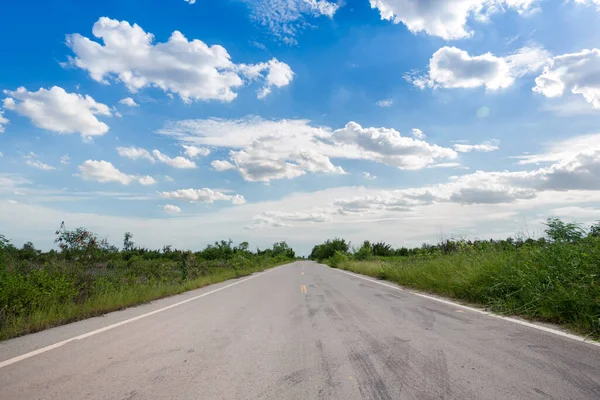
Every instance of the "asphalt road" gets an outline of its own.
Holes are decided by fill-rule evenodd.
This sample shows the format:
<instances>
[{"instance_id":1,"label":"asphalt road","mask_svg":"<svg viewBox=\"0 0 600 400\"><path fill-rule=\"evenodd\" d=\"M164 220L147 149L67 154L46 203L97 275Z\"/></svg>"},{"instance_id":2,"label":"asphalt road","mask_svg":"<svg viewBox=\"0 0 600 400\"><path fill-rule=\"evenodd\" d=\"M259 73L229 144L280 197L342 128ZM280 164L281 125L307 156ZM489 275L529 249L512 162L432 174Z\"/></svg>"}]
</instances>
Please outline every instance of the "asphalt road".
<instances>
[{"instance_id":1,"label":"asphalt road","mask_svg":"<svg viewBox=\"0 0 600 400\"><path fill-rule=\"evenodd\" d=\"M363 279L310 262L298 262L246 279L227 282L141 306L0 343L0 399L349 399L600 399L600 347L429 299Z\"/></svg>"}]
</instances>

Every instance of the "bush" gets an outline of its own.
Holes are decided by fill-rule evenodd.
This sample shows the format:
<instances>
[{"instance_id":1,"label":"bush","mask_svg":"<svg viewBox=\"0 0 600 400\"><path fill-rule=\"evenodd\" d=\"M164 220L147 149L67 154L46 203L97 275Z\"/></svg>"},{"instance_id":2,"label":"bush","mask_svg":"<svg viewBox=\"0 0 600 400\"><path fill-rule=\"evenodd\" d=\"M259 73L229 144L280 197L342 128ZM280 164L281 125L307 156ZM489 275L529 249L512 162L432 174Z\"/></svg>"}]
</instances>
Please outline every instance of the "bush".
<instances>
[{"instance_id":1,"label":"bush","mask_svg":"<svg viewBox=\"0 0 600 400\"><path fill-rule=\"evenodd\" d=\"M334 255L328 259L327 258L326 263L332 267L337 268L348 261L349 257L344 253L339 251L335 251Z\"/></svg>"}]
</instances>

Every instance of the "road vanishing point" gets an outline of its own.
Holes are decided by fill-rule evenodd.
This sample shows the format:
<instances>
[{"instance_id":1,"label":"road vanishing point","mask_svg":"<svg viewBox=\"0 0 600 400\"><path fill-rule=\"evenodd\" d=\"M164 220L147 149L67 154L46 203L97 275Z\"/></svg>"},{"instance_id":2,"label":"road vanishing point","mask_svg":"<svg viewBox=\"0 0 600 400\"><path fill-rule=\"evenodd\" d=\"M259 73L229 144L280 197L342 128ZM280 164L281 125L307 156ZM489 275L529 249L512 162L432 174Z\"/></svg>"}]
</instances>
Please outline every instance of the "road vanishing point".
<instances>
[{"instance_id":1,"label":"road vanishing point","mask_svg":"<svg viewBox=\"0 0 600 400\"><path fill-rule=\"evenodd\" d=\"M549 328L492 316L477 310L311 262L300 261L245 278L225 282L150 303L0 343L0 400L52 399L361 399L600 399L600 345Z\"/></svg>"}]
</instances>

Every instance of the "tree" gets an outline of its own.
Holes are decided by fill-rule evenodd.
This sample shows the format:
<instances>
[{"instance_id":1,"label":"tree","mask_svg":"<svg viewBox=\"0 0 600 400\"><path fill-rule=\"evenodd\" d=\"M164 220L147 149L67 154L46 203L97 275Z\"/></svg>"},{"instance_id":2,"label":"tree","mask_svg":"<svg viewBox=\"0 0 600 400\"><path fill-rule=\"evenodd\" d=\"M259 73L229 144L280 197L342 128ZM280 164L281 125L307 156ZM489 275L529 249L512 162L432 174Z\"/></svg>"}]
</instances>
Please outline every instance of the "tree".
<instances>
[{"instance_id":1,"label":"tree","mask_svg":"<svg viewBox=\"0 0 600 400\"><path fill-rule=\"evenodd\" d=\"M328 240L324 243L319 245L314 246L309 258L313 260L323 260L327 259L331 257L338 251L344 254L348 253L350 246L344 239L336 238L332 240Z\"/></svg>"},{"instance_id":2,"label":"tree","mask_svg":"<svg viewBox=\"0 0 600 400\"><path fill-rule=\"evenodd\" d=\"M273 244L273 253L274 257L281 256L288 258L295 258L295 253L293 249L284 241L280 241L282 242L277 242Z\"/></svg>"},{"instance_id":3,"label":"tree","mask_svg":"<svg viewBox=\"0 0 600 400\"><path fill-rule=\"evenodd\" d=\"M590 227L590 229L589 236L598 237L600 237L600 221L598 221Z\"/></svg>"},{"instance_id":4,"label":"tree","mask_svg":"<svg viewBox=\"0 0 600 400\"><path fill-rule=\"evenodd\" d=\"M132 233L128 232L127 231L124 235L123 247L123 251L127 252L132 251L135 245L132 239L133 239L133 237Z\"/></svg>"},{"instance_id":5,"label":"tree","mask_svg":"<svg viewBox=\"0 0 600 400\"><path fill-rule=\"evenodd\" d=\"M378 256L384 256L382 257L394 255L393 254L393 248L388 244L384 242L381 242L373 244L372 249L373 255Z\"/></svg>"},{"instance_id":6,"label":"tree","mask_svg":"<svg viewBox=\"0 0 600 400\"><path fill-rule=\"evenodd\" d=\"M364 241L362 246L356 251L354 255L355 259L360 260L367 260L373 257L373 249L371 243L368 241Z\"/></svg>"},{"instance_id":7,"label":"tree","mask_svg":"<svg viewBox=\"0 0 600 400\"><path fill-rule=\"evenodd\" d=\"M583 237L586 232L582 227L581 224L575 223L564 223L561 219L557 218L548 218L545 224L547 227L545 230L546 235L553 241L558 242L573 242L579 240Z\"/></svg>"}]
</instances>

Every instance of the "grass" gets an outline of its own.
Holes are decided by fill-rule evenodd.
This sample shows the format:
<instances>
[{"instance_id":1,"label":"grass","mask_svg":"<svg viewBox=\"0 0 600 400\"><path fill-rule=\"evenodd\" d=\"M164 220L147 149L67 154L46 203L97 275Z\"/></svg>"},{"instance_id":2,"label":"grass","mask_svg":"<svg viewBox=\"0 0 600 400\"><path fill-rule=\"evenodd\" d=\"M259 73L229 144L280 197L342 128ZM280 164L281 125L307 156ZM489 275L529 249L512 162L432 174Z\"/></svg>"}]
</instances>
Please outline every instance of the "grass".
<instances>
[{"instance_id":1,"label":"grass","mask_svg":"<svg viewBox=\"0 0 600 400\"><path fill-rule=\"evenodd\" d=\"M331 266L397 283L401 285L462 300L485 307L500 314L521 316L529 319L560 324L578 333L600 337L600 237L589 237L575 243L554 243L543 246L526 246L516 249L496 249L465 251L427 256L385 257L364 261L354 260L350 257L339 254L325 261Z\"/></svg>"},{"instance_id":2,"label":"grass","mask_svg":"<svg viewBox=\"0 0 600 400\"><path fill-rule=\"evenodd\" d=\"M148 284L139 284L117 290L93 294L82 302L69 302L64 304L52 303L48 306L36 309L31 312L8 316L0 326L0 341L39 331L61 325L142 304L154 300L178 294L228 280L245 276L288 262L290 260L267 263L260 266L253 266L244 268L215 270L208 274L177 284L163 284L155 282Z\"/></svg>"}]
</instances>

